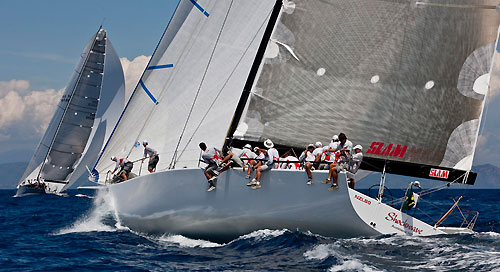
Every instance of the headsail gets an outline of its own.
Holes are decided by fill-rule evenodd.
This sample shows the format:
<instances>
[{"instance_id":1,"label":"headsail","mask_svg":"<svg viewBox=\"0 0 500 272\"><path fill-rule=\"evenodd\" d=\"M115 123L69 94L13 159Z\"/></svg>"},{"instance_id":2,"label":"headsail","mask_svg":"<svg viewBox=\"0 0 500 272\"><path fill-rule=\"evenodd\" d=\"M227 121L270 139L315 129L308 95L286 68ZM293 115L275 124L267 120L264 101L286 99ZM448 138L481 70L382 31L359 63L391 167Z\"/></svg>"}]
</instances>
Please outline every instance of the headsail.
<instances>
[{"instance_id":1,"label":"headsail","mask_svg":"<svg viewBox=\"0 0 500 272\"><path fill-rule=\"evenodd\" d=\"M225 135L253 61L275 1L235 1L181 0L152 57L124 111L120 120L95 166L96 172L100 173L100 179L104 180L103 173L114 168L114 163L109 160L109 156L128 157L130 161L140 159L143 155L142 140L147 140L150 146L158 151L160 159L157 169L162 170L169 168L197 167L200 152L198 142L203 141L210 145L222 147ZM133 171L138 172L140 164L136 164Z\"/></svg>"},{"instance_id":2,"label":"headsail","mask_svg":"<svg viewBox=\"0 0 500 272\"><path fill-rule=\"evenodd\" d=\"M41 178L50 184L49 189L56 192L64 190L72 184L83 173L84 165L80 165L81 162L88 164L95 160L105 138L111 132L112 126L106 123L114 124L123 106L124 94L124 80L123 73L118 56L106 35L106 31L100 28L86 46L75 69L52 119L33 157L20 182L32 179Z\"/></svg>"},{"instance_id":3,"label":"headsail","mask_svg":"<svg viewBox=\"0 0 500 272\"><path fill-rule=\"evenodd\" d=\"M423 2L403 0L389 1L357 0L331 1L297 0L284 2L282 14L268 45L260 74L236 131L228 136L240 140L261 141L268 138L281 145L301 147L318 140L330 140L333 134L344 132L353 143L364 145L366 161L395 162L394 167L416 167L423 170L425 176L432 178L430 166L451 170L470 170L485 96L500 16L496 9L497 1L453 1L453 6L446 1Z\"/></svg>"}]
</instances>

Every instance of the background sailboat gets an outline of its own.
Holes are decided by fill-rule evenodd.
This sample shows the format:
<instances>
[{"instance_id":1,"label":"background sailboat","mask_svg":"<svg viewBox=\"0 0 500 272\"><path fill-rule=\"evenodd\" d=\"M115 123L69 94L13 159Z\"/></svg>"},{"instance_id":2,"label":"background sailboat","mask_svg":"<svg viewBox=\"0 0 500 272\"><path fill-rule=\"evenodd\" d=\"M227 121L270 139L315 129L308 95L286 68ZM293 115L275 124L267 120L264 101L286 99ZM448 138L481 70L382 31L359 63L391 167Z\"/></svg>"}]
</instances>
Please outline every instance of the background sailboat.
<instances>
[{"instance_id":1,"label":"background sailboat","mask_svg":"<svg viewBox=\"0 0 500 272\"><path fill-rule=\"evenodd\" d=\"M86 170L86 166L95 161L106 138L110 135L123 107L124 95L124 79L123 72L119 58L104 29L100 28L85 47L76 66L75 70L47 129L19 183L17 196L27 192L44 192L59 193L65 190L75 182ZM30 183L36 183L43 180L44 186L29 186Z\"/></svg>"},{"instance_id":2,"label":"background sailboat","mask_svg":"<svg viewBox=\"0 0 500 272\"><path fill-rule=\"evenodd\" d=\"M142 149L133 146L142 138L148 139L163 155L156 173L142 176L108 187L121 222L138 231L179 233L191 237L226 240L262 228L300 228L324 235L341 236L372 235L383 233L399 233L411 235L431 235L445 232L381 202L381 195L375 199L348 188L345 175L341 173L338 190L330 192L319 184L305 185L305 173L293 170L273 170L264 177L260 191L247 190L243 174L235 170L222 173L214 192L206 192L204 179L198 167L199 150L196 146L201 140L218 147L236 147L270 138L282 147L300 149L312 142L329 140L334 133L345 132L353 143L364 145L366 158L362 166L367 170L436 179L449 182L474 183L475 174L470 172L492 61L500 18L494 6L469 4L468 0L453 4L405 1L291 1L251 4L238 1L223 3L215 1L181 1L123 115L94 169L95 179L104 185L109 177L105 174L115 166L104 158L115 155L136 159L142 157ZM317 181L326 178L326 171L315 171L312 178ZM259 49L246 58L252 48ZM255 12L247 19L249 9ZM142 129L137 128L137 122L142 122Z\"/></svg>"}]
</instances>

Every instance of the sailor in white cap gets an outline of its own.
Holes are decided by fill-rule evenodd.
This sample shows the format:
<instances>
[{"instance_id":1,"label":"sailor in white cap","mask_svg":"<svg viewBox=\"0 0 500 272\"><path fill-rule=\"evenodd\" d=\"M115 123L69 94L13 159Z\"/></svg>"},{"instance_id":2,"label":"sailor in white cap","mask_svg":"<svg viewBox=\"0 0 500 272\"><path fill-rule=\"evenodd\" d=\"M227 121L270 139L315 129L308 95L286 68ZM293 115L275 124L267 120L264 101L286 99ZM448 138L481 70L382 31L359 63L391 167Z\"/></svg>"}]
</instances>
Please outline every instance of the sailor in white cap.
<instances>
[{"instance_id":1,"label":"sailor in white cap","mask_svg":"<svg viewBox=\"0 0 500 272\"><path fill-rule=\"evenodd\" d=\"M266 152L266 161L259 164L257 164L256 173L255 177L252 181L247 184L247 186L253 186L250 188L255 189L260 189L261 187L260 183L261 179L262 172L264 171L268 171L275 167L275 166L279 160L279 155L278 151L274 148L274 146L273 142L269 139L268 138L265 142L264 140L264 146L269 149Z\"/></svg>"},{"instance_id":2,"label":"sailor in white cap","mask_svg":"<svg viewBox=\"0 0 500 272\"><path fill-rule=\"evenodd\" d=\"M144 154L144 159L142 159L143 162L145 158L149 157L148 170L151 173L155 172L157 164L159 161L159 156L156 150L148 146L148 142L147 140L143 140Z\"/></svg>"},{"instance_id":3,"label":"sailor in white cap","mask_svg":"<svg viewBox=\"0 0 500 272\"><path fill-rule=\"evenodd\" d=\"M311 144L310 143L301 155L300 155L299 159L300 163L305 161L305 168L308 178L307 183L308 185L312 184L312 175L311 170L313 165L311 164L315 161L316 157L313 153L315 149L315 145Z\"/></svg>"},{"instance_id":4,"label":"sailor in white cap","mask_svg":"<svg viewBox=\"0 0 500 272\"><path fill-rule=\"evenodd\" d=\"M239 156L236 156L235 153L231 152L224 158L221 164L221 168L218 173L221 173L227 170L231 165L244 168L248 163L249 159L253 159L257 157L257 155L251 150L252 148L250 144L246 144L243 148ZM246 160L244 162L242 158Z\"/></svg>"}]
</instances>

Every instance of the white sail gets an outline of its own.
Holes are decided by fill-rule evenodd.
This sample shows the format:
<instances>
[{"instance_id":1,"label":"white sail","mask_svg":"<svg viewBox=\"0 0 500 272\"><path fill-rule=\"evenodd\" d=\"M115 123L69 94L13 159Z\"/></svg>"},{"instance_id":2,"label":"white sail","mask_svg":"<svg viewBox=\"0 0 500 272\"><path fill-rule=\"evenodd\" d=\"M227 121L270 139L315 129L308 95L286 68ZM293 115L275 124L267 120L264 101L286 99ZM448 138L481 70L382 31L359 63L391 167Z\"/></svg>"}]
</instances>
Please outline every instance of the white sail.
<instances>
[{"instance_id":1,"label":"white sail","mask_svg":"<svg viewBox=\"0 0 500 272\"><path fill-rule=\"evenodd\" d=\"M92 38L86 46L75 69L68 85L52 119L33 157L20 182L20 185L28 180L44 179L50 192L58 193L65 190L85 172L85 165L90 164L96 159L107 136L109 136L118 118L122 108L124 97L124 80L122 68L117 54L109 40L104 29L100 29Z\"/></svg>"},{"instance_id":2,"label":"white sail","mask_svg":"<svg viewBox=\"0 0 500 272\"><path fill-rule=\"evenodd\" d=\"M259 45L274 3L273 1L187 1L180 2L152 58L131 97L115 130L95 167L103 181L107 171L114 169L114 162L110 161L110 156L125 157L133 161L143 157L142 141L147 140L150 146L158 151L160 159L157 169L197 167L200 153L198 143L203 141L210 145L222 147L227 130ZM140 164L135 164L133 172L139 173Z\"/></svg>"}]
</instances>

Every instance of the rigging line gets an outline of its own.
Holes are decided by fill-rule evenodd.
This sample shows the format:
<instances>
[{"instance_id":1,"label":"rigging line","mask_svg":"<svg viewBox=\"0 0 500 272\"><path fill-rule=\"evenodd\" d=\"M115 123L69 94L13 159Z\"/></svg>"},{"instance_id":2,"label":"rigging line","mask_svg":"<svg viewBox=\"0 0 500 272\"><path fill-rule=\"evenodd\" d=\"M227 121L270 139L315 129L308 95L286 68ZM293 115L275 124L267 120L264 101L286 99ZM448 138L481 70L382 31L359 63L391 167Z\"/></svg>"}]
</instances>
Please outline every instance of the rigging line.
<instances>
[{"instance_id":1,"label":"rigging line","mask_svg":"<svg viewBox=\"0 0 500 272\"><path fill-rule=\"evenodd\" d=\"M212 102L210 106L194 131L183 149L177 158L176 163L184 153L186 149L191 142L198 130L201 126L203 122L208 115L213 106L218 99L227 84L243 59L251 45L254 41L262 28L263 27L270 16L272 12L271 10L264 20L250 42L245 50L228 77Z\"/></svg>"},{"instance_id":2,"label":"rigging line","mask_svg":"<svg viewBox=\"0 0 500 272\"><path fill-rule=\"evenodd\" d=\"M232 6L233 2L233 0L232 0L230 4L227 12L216 40L214 47L212 51L203 75L201 81L194 99L192 104L188 115L182 131L181 133L169 166L170 169L175 168L175 160L177 152L179 146L186 128L193 110L205 78L209 68L216 49L221 35L223 31L224 27Z\"/></svg>"}]
</instances>

